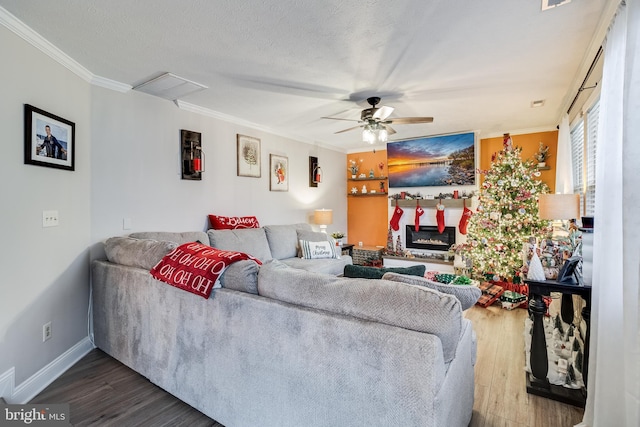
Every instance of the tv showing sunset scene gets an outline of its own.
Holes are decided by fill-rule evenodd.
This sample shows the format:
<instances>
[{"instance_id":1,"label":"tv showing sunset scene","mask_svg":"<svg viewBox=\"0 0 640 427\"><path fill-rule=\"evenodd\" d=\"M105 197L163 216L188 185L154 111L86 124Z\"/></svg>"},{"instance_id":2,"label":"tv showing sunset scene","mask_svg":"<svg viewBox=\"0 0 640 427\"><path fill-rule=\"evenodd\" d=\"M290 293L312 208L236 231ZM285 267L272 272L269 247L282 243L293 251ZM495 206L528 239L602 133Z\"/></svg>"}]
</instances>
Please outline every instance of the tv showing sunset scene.
<instances>
[{"instance_id":1,"label":"tv showing sunset scene","mask_svg":"<svg viewBox=\"0 0 640 427\"><path fill-rule=\"evenodd\" d=\"M427 137L394 142L387 144L389 187L411 187L434 186L463 185L473 185L475 181L475 134L472 132L459 134Z\"/></svg>"}]
</instances>

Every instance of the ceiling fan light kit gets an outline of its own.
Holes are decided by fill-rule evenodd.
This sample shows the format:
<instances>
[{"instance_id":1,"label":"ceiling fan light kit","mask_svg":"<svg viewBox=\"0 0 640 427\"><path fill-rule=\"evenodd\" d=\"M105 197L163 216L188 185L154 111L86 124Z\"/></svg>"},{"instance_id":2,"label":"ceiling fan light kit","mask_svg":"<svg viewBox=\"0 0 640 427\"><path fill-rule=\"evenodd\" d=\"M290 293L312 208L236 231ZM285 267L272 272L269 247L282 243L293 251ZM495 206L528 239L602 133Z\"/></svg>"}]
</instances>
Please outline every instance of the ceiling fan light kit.
<instances>
[{"instance_id":1,"label":"ceiling fan light kit","mask_svg":"<svg viewBox=\"0 0 640 427\"><path fill-rule=\"evenodd\" d=\"M322 117L326 119L356 121L361 125L352 127L335 132L337 134L349 131L358 128L362 128L362 141L373 145L380 142L387 143L389 135L395 134L397 132L389 125L393 123L400 124L408 124L433 123L433 117L418 117L388 118L394 110L394 107L385 106L375 107L381 101L381 97L370 97L366 100L372 107L361 110L360 120L356 120L333 117Z\"/></svg>"}]
</instances>

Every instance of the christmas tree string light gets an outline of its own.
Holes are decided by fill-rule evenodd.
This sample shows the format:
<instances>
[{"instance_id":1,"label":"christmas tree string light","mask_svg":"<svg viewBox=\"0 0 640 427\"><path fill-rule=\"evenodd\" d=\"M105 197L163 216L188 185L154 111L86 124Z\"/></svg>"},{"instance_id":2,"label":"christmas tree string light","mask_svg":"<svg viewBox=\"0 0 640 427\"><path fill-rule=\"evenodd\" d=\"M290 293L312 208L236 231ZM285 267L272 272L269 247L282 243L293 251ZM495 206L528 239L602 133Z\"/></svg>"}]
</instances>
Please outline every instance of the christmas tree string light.
<instances>
[{"instance_id":1,"label":"christmas tree string light","mask_svg":"<svg viewBox=\"0 0 640 427\"><path fill-rule=\"evenodd\" d=\"M457 249L462 256L471 259L474 278L482 280L489 276L494 279L516 283L520 283L520 271L523 265L522 249L524 244L532 236L539 238L547 235L550 231L550 221L540 219L538 215L538 195L550 192L547 185L539 179L540 173L532 160L521 160L521 147L514 147L510 137L506 133L503 149L492 157L492 164L490 170L478 171L486 177L481 187L477 211L468 220L467 242Z\"/></svg>"}]
</instances>

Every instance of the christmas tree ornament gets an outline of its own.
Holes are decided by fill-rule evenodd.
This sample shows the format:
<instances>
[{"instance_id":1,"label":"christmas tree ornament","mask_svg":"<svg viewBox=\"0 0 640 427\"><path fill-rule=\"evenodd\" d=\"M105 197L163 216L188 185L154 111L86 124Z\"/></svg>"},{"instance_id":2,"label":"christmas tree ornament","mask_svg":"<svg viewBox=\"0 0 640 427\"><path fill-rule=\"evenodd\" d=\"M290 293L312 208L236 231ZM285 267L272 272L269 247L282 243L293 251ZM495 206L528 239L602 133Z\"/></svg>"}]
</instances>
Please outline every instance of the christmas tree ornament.
<instances>
[{"instance_id":1,"label":"christmas tree ornament","mask_svg":"<svg viewBox=\"0 0 640 427\"><path fill-rule=\"evenodd\" d=\"M444 212L445 207L440 200L436 206L436 219L438 230L439 233L443 233L444 229L445 229Z\"/></svg>"},{"instance_id":2,"label":"christmas tree ornament","mask_svg":"<svg viewBox=\"0 0 640 427\"><path fill-rule=\"evenodd\" d=\"M419 200L416 200L416 206L415 217L414 221L415 231L419 231L420 225L420 217L424 214L424 210L420 207Z\"/></svg>"},{"instance_id":3,"label":"christmas tree ornament","mask_svg":"<svg viewBox=\"0 0 640 427\"><path fill-rule=\"evenodd\" d=\"M398 205L396 199L396 204L392 218L390 221L390 225L391 227L394 231L398 231L399 229L399 222L404 212Z\"/></svg>"}]
</instances>

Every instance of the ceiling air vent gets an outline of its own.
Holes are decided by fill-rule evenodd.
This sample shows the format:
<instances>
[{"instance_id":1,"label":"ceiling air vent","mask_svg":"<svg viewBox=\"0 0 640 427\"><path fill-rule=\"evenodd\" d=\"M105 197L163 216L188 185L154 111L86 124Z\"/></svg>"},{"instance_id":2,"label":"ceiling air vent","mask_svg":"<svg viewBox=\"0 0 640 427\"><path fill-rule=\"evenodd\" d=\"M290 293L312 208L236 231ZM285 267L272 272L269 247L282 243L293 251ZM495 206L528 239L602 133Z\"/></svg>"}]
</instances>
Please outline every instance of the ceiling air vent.
<instances>
[{"instance_id":1,"label":"ceiling air vent","mask_svg":"<svg viewBox=\"0 0 640 427\"><path fill-rule=\"evenodd\" d=\"M203 85L183 78L170 73L166 73L134 87L133 89L173 101L174 101L187 95L202 90L209 88Z\"/></svg>"},{"instance_id":2,"label":"ceiling air vent","mask_svg":"<svg viewBox=\"0 0 640 427\"><path fill-rule=\"evenodd\" d=\"M542 11L543 11L557 7L571 2L571 0L541 0L542 5L541 7Z\"/></svg>"}]
</instances>

